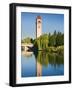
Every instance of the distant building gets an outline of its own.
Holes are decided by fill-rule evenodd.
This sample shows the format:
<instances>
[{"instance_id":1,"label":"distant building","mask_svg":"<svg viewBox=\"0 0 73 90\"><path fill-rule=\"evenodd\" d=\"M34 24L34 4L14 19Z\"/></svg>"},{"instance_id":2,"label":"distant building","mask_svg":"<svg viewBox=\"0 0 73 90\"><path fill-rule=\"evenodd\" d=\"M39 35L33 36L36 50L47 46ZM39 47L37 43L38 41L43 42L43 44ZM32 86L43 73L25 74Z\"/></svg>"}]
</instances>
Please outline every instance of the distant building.
<instances>
[{"instance_id":1,"label":"distant building","mask_svg":"<svg viewBox=\"0 0 73 90\"><path fill-rule=\"evenodd\" d=\"M42 34L42 20L41 16L37 16L36 23L36 38L40 37Z\"/></svg>"}]
</instances>

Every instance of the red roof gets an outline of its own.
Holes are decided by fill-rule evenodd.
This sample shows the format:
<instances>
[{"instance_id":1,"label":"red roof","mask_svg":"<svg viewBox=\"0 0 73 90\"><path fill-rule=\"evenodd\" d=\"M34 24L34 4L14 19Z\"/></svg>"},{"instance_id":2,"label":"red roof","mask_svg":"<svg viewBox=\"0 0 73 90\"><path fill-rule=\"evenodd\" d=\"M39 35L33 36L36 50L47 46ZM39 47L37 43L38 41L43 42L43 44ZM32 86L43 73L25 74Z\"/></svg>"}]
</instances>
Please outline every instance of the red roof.
<instances>
[{"instance_id":1,"label":"red roof","mask_svg":"<svg viewBox=\"0 0 73 90\"><path fill-rule=\"evenodd\" d=\"M41 19L41 16L37 16L37 19Z\"/></svg>"}]
</instances>

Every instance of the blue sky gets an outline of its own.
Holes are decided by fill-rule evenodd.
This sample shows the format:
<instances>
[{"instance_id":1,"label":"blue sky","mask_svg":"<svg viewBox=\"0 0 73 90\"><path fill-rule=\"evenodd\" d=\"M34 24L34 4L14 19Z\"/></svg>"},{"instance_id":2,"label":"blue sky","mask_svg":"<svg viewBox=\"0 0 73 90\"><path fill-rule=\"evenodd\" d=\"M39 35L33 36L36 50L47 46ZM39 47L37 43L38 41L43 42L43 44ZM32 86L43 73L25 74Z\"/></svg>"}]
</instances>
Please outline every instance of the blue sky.
<instances>
[{"instance_id":1,"label":"blue sky","mask_svg":"<svg viewBox=\"0 0 73 90\"><path fill-rule=\"evenodd\" d=\"M37 16L41 16L42 18L42 32L43 34L46 33L48 34L49 32L52 33L56 30L58 32L59 31L63 33L64 31L64 14L56 14L42 13L32 13L22 12L21 15L21 33L22 31L21 37L22 39L27 37L36 38L36 18Z\"/></svg>"}]
</instances>

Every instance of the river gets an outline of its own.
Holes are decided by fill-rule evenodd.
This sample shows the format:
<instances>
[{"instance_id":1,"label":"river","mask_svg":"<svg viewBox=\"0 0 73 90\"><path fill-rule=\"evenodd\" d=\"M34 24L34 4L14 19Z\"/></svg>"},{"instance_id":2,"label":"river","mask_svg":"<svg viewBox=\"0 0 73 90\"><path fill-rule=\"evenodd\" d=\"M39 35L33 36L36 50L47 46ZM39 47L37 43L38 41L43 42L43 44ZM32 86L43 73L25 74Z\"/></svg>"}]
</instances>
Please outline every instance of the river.
<instances>
[{"instance_id":1,"label":"river","mask_svg":"<svg viewBox=\"0 0 73 90\"><path fill-rule=\"evenodd\" d=\"M52 53L52 54L48 52L40 51L36 52L38 53L28 52L23 52L21 58L21 76L22 78L27 77L34 77L38 76L36 77L41 76L59 76L64 75L64 56L63 55L59 55L56 53Z\"/></svg>"}]
</instances>

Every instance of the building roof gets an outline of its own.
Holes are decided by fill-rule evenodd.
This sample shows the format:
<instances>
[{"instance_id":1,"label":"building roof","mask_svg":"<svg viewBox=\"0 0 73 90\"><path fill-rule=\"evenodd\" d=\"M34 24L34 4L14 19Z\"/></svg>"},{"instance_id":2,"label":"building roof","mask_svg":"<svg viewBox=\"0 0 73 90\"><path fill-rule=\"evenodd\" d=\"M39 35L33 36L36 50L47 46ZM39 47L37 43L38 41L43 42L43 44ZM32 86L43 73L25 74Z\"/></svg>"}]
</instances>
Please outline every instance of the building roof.
<instances>
[{"instance_id":1,"label":"building roof","mask_svg":"<svg viewBox=\"0 0 73 90\"><path fill-rule=\"evenodd\" d=\"M41 16L37 16L37 19L41 19Z\"/></svg>"}]
</instances>

